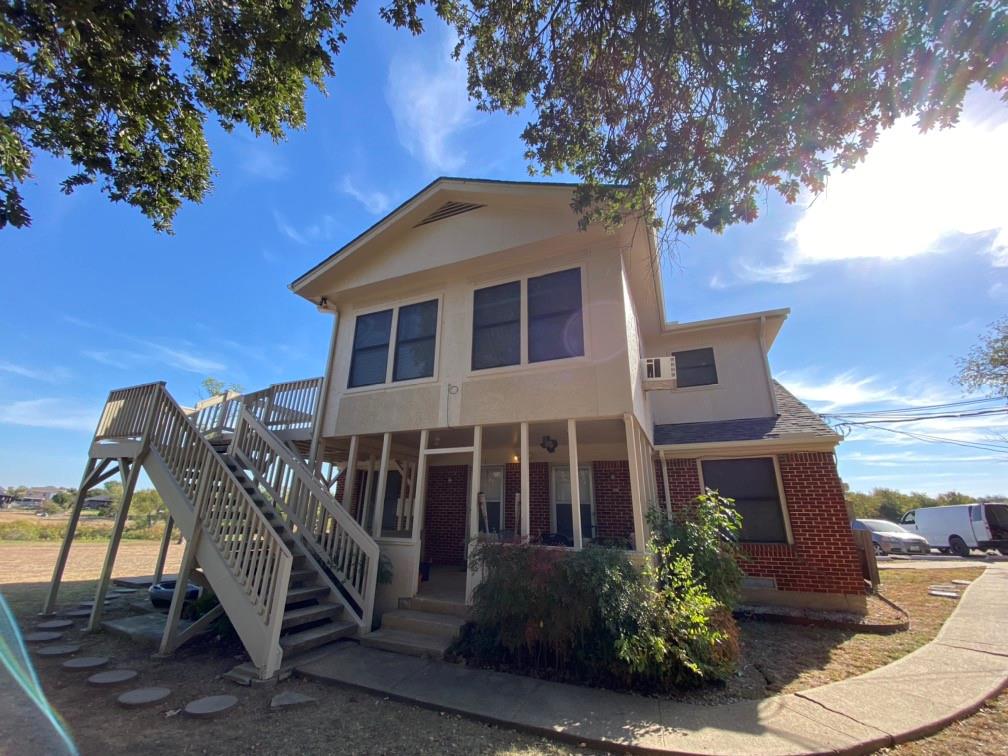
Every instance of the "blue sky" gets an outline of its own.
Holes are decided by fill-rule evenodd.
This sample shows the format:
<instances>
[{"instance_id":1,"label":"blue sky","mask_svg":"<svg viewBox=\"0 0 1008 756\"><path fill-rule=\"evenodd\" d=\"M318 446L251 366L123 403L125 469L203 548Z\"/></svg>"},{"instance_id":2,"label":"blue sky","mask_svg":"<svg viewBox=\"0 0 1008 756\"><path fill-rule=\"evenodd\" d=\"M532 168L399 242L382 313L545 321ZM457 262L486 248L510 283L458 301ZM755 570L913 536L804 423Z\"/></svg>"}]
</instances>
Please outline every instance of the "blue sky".
<instances>
[{"instance_id":1,"label":"blue sky","mask_svg":"<svg viewBox=\"0 0 1008 756\"><path fill-rule=\"evenodd\" d=\"M449 60L450 38L435 24L421 39L393 30L364 8L355 14L327 96L310 94L307 127L282 143L209 129L216 173L214 190L203 204L183 207L171 236L157 234L135 209L111 203L90 187L66 198L57 189L67 167L41 156L24 191L35 222L29 230L0 230L5 275L0 333L0 485L77 484L98 413L109 388L162 379L182 403L195 401L200 380L208 374L252 388L322 373L330 321L287 290L286 284L440 174L511 179L528 178L520 137L525 118L478 113L465 96L465 73ZM686 240L666 264L667 318L680 321L786 306L793 310L771 353L772 369L782 382L820 411L852 411L957 400L961 392L950 383L955 358L964 354L988 324L1008 311L1008 206L1001 181L1008 172L1008 109L988 96L973 94L959 126L943 134L920 137L905 123L885 135L864 166L832 179L826 195L790 206L769 195L759 222ZM840 445L840 473L858 491L880 486L936 492L954 488L978 495L1008 491L1007 455L862 431ZM972 442L1008 435L1008 420L934 420L915 429Z\"/></svg>"}]
</instances>

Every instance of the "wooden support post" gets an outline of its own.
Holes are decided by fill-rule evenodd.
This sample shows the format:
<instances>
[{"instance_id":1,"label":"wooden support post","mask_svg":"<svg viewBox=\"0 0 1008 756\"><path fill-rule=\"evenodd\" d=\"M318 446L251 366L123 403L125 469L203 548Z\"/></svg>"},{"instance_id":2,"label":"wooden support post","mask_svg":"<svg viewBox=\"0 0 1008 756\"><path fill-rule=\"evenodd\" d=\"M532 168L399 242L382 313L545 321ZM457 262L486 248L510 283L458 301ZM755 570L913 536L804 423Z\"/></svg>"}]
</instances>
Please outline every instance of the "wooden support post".
<instances>
[{"instance_id":1,"label":"wooden support post","mask_svg":"<svg viewBox=\"0 0 1008 756\"><path fill-rule=\"evenodd\" d=\"M379 538L381 534L384 511L384 500L386 491L390 452L391 448L391 432L384 432L378 474L375 489L375 499L372 528L373 538Z\"/></svg>"},{"instance_id":2,"label":"wooden support post","mask_svg":"<svg viewBox=\"0 0 1008 756\"><path fill-rule=\"evenodd\" d=\"M478 494L480 493L482 457L482 426L475 426L473 432L473 441L472 462L470 486L470 507L469 530L468 536L471 544L479 535L479 511Z\"/></svg>"},{"instance_id":3,"label":"wooden support post","mask_svg":"<svg viewBox=\"0 0 1008 756\"><path fill-rule=\"evenodd\" d=\"M312 470L318 472L321 468L324 456L321 448L325 445L322 441L322 433L325 413L328 403L328 399L336 349L339 321L339 312L333 312L333 324L326 365L317 400L313 424L308 463Z\"/></svg>"},{"instance_id":4,"label":"wooden support post","mask_svg":"<svg viewBox=\"0 0 1008 756\"><path fill-rule=\"evenodd\" d=\"M415 480L415 487L413 491L412 524L412 540L420 540L424 517L425 503L425 493L427 465L428 430L423 429L420 435L418 458Z\"/></svg>"},{"instance_id":5,"label":"wooden support post","mask_svg":"<svg viewBox=\"0 0 1008 756\"><path fill-rule=\"evenodd\" d=\"M202 525L198 517L191 537L187 541L181 562L161 642L158 653L164 655L172 653L177 646L178 624L181 614L188 585L189 578L195 565L195 557L197 546L202 535Z\"/></svg>"},{"instance_id":6,"label":"wooden support post","mask_svg":"<svg viewBox=\"0 0 1008 756\"><path fill-rule=\"evenodd\" d=\"M369 508L372 502L372 497L374 490L375 457L372 453L368 459L367 476L365 484L364 494L358 521L366 531L368 528L368 519L370 512Z\"/></svg>"},{"instance_id":7,"label":"wooden support post","mask_svg":"<svg viewBox=\"0 0 1008 756\"><path fill-rule=\"evenodd\" d=\"M123 496L109 543L105 560L99 579L91 614L87 627L88 632L97 632L100 627L105 598L128 513L143 458L147 451L146 434L145 439L136 458L130 464L124 459L119 460L120 471L123 475ZM126 475L127 465L129 464L128 473Z\"/></svg>"},{"instance_id":8,"label":"wooden support post","mask_svg":"<svg viewBox=\"0 0 1008 756\"><path fill-rule=\"evenodd\" d=\"M83 506L87 494L93 486L95 480L99 478L112 461L110 458L100 461L95 458L89 458L72 508L65 535L54 568L49 590L42 608L42 614L47 615L53 612L61 583L62 577Z\"/></svg>"},{"instance_id":9,"label":"wooden support post","mask_svg":"<svg viewBox=\"0 0 1008 756\"><path fill-rule=\"evenodd\" d=\"M521 498L520 503L521 510L520 523L520 534L523 539L528 539L530 535L530 472L529 449L529 422L522 422L520 430L520 494Z\"/></svg>"},{"instance_id":10,"label":"wooden support post","mask_svg":"<svg viewBox=\"0 0 1008 756\"><path fill-rule=\"evenodd\" d=\"M410 471L408 493L403 502L404 510L404 520L402 529L412 531L412 525L416 512L416 501L417 479L419 464L419 459L415 462L411 462L409 468Z\"/></svg>"},{"instance_id":11,"label":"wooden support post","mask_svg":"<svg viewBox=\"0 0 1008 756\"><path fill-rule=\"evenodd\" d=\"M165 525L164 533L161 542L152 582L156 584L161 581L167 554L171 538L171 534L174 527L174 519L169 515Z\"/></svg>"},{"instance_id":12,"label":"wooden support post","mask_svg":"<svg viewBox=\"0 0 1008 756\"><path fill-rule=\"evenodd\" d=\"M641 478L640 447L637 436L636 419L630 414L624 414L624 419L630 476L632 507L634 526L635 550L643 551L646 547L644 524L643 482Z\"/></svg>"},{"instance_id":13,"label":"wooden support post","mask_svg":"<svg viewBox=\"0 0 1008 756\"><path fill-rule=\"evenodd\" d=\"M358 503L356 499L357 460L358 454L359 436L353 435L350 439L349 449L347 463L344 474L346 478L344 485L344 498L343 505L345 509L353 514L356 518L358 514L356 508Z\"/></svg>"},{"instance_id":14,"label":"wooden support post","mask_svg":"<svg viewBox=\"0 0 1008 756\"><path fill-rule=\"evenodd\" d=\"M576 420L568 419L568 438L571 510L572 518L572 529L574 545L574 549L579 550L583 548L583 539L581 513L580 480L578 458Z\"/></svg>"},{"instance_id":15,"label":"wooden support post","mask_svg":"<svg viewBox=\"0 0 1008 756\"><path fill-rule=\"evenodd\" d=\"M661 466L662 477L665 501L666 514L671 517L672 511L672 507L668 474L668 464L664 450L660 450L659 455Z\"/></svg>"}]
</instances>

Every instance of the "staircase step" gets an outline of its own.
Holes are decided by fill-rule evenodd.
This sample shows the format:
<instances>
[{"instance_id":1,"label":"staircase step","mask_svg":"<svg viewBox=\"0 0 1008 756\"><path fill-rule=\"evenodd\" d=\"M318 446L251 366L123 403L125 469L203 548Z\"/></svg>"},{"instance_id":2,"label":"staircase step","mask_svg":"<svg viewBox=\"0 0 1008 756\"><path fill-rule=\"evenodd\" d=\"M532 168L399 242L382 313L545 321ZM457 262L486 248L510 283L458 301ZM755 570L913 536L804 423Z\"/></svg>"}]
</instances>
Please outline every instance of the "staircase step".
<instances>
[{"instance_id":1,"label":"staircase step","mask_svg":"<svg viewBox=\"0 0 1008 756\"><path fill-rule=\"evenodd\" d=\"M342 606L335 604L320 604L311 606L286 610L283 617L282 626L283 630L326 619L334 619L342 615Z\"/></svg>"},{"instance_id":2,"label":"staircase step","mask_svg":"<svg viewBox=\"0 0 1008 756\"><path fill-rule=\"evenodd\" d=\"M320 599L328 595L330 591L329 586L308 586L288 589L286 603L288 605L314 599Z\"/></svg>"},{"instance_id":3,"label":"staircase step","mask_svg":"<svg viewBox=\"0 0 1008 756\"><path fill-rule=\"evenodd\" d=\"M290 585L294 585L300 583L309 583L313 581L317 578L317 574L314 570L308 569L292 569L290 576Z\"/></svg>"},{"instance_id":4,"label":"staircase step","mask_svg":"<svg viewBox=\"0 0 1008 756\"><path fill-rule=\"evenodd\" d=\"M456 638L461 627L466 622L463 618L452 615L405 609L400 609L386 612L382 615L381 624L382 629L401 630L446 639L450 641Z\"/></svg>"},{"instance_id":5,"label":"staircase step","mask_svg":"<svg viewBox=\"0 0 1008 756\"><path fill-rule=\"evenodd\" d=\"M382 650L422 657L441 659L451 643L450 639L396 629L382 628L365 635L360 638L361 645Z\"/></svg>"},{"instance_id":6,"label":"staircase step","mask_svg":"<svg viewBox=\"0 0 1008 756\"><path fill-rule=\"evenodd\" d=\"M352 635L356 632L357 624L348 622L332 622L305 630L281 636L279 643L284 650L285 658Z\"/></svg>"},{"instance_id":7,"label":"staircase step","mask_svg":"<svg viewBox=\"0 0 1008 756\"><path fill-rule=\"evenodd\" d=\"M463 603L424 597L419 595L407 598L400 598L398 603L399 609L413 610L438 614L450 615L466 619L469 613L469 607Z\"/></svg>"}]
</instances>

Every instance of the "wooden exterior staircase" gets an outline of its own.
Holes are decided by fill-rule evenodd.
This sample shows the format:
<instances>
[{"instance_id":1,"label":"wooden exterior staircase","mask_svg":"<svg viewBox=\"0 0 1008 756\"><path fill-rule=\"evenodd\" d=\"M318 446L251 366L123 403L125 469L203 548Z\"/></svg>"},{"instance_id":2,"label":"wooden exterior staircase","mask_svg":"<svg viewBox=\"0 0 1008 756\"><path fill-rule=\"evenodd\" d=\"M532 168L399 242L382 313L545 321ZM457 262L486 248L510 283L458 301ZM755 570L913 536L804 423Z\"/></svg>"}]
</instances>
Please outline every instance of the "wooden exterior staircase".
<instances>
[{"instance_id":1,"label":"wooden exterior staircase","mask_svg":"<svg viewBox=\"0 0 1008 756\"><path fill-rule=\"evenodd\" d=\"M168 654L225 612L250 656L249 675L268 680L277 673L283 660L338 639L371 630L379 556L378 545L331 494L308 465L287 444L291 437L312 433L321 379L280 384L250 395L225 394L187 410L178 405L160 382L110 392L92 444L90 456L42 612L53 611L66 560L86 493L118 470L124 477L124 494L100 579L89 627L98 630L106 590L139 470L143 468L165 502L171 518L161 547L162 563L172 522L187 539L176 585L185 586L194 568L200 569L221 604L182 633L177 630L185 590L175 590L160 651Z\"/></svg>"}]
</instances>

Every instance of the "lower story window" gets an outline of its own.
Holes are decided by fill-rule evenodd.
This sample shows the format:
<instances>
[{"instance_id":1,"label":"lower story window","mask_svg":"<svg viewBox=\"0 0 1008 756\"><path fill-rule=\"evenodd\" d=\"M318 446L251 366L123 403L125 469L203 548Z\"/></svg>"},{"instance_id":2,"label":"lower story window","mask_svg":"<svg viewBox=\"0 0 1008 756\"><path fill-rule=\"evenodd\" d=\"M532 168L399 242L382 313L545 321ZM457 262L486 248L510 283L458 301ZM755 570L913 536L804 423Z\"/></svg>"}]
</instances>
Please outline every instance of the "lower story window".
<instances>
[{"instance_id":1,"label":"lower story window","mask_svg":"<svg viewBox=\"0 0 1008 756\"><path fill-rule=\"evenodd\" d=\"M778 488L776 470L773 458L762 457L718 460L706 460L702 462L703 484L706 488L718 491L721 495L734 500L736 510L742 515L741 542L784 543L788 541L785 517Z\"/></svg>"}]
</instances>

